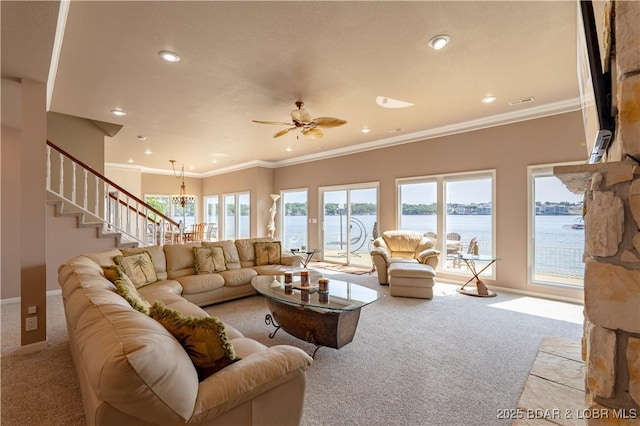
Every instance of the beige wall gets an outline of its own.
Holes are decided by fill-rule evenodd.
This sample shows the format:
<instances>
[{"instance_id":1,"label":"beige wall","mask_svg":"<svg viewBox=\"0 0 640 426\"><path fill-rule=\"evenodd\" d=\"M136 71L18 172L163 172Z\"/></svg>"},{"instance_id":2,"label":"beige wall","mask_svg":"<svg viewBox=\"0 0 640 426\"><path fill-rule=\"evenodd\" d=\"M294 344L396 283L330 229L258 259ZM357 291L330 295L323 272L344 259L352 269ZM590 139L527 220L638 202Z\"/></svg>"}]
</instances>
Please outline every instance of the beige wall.
<instances>
[{"instance_id":1,"label":"beige wall","mask_svg":"<svg viewBox=\"0 0 640 426\"><path fill-rule=\"evenodd\" d=\"M581 113L577 111L571 113L407 144L324 160L274 169L274 192L286 189L309 187L309 217L318 217L318 187L366 182L379 182L379 231L396 228L396 194L395 179L488 169L496 169L496 252L501 259L498 264L496 280L487 284L508 287L526 291L538 291L561 296L582 299L582 292L527 285L527 220L528 216L527 195L528 188L527 165L586 160ZM309 224L309 246L319 246L319 224ZM449 277L441 272L443 278Z\"/></svg>"},{"instance_id":2,"label":"beige wall","mask_svg":"<svg viewBox=\"0 0 640 426\"><path fill-rule=\"evenodd\" d=\"M17 129L2 127L1 142L1 189L0 193L1 199L1 224L2 234L1 261L0 265L1 277L0 295L2 299L20 297L20 252L16 249L16 245L20 240L21 225L20 216L20 185L15 185L20 172L20 165L18 161L20 154L21 132Z\"/></svg>"},{"instance_id":3,"label":"beige wall","mask_svg":"<svg viewBox=\"0 0 640 426\"><path fill-rule=\"evenodd\" d=\"M120 186L138 198L143 199L142 188L142 173L138 170L126 168L107 166L105 166L104 174L107 178Z\"/></svg>"},{"instance_id":4,"label":"beige wall","mask_svg":"<svg viewBox=\"0 0 640 426\"><path fill-rule=\"evenodd\" d=\"M47 112L47 139L62 149L75 157L101 174L104 174L105 163L104 162L104 148L105 136L104 132L88 120L83 118L52 112Z\"/></svg>"}]
</instances>

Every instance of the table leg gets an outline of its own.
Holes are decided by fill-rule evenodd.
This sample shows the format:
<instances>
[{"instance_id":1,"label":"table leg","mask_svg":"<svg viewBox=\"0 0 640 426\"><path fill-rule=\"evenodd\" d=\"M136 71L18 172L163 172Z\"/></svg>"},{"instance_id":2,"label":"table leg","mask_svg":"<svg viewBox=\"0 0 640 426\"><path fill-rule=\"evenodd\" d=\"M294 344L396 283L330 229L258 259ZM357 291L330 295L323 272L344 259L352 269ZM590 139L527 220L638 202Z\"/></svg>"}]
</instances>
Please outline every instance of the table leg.
<instances>
[{"instance_id":1,"label":"table leg","mask_svg":"<svg viewBox=\"0 0 640 426\"><path fill-rule=\"evenodd\" d=\"M479 271L477 271L474 260L463 259L469 268L473 275L458 291L463 294L481 297L492 297L496 296L496 293L488 289L481 279L479 277L480 274L495 262L495 260L489 262ZM474 280L475 278L476 284L476 290L475 292L465 289L465 286L469 283Z\"/></svg>"}]
</instances>

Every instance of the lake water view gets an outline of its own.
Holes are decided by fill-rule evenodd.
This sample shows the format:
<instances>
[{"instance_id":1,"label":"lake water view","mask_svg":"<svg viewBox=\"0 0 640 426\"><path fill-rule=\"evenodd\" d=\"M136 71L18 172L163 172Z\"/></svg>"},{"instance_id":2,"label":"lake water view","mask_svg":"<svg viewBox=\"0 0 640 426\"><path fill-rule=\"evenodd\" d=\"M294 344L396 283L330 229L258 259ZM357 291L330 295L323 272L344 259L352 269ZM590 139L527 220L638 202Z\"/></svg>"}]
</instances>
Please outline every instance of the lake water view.
<instances>
[{"instance_id":1,"label":"lake water view","mask_svg":"<svg viewBox=\"0 0 640 426\"><path fill-rule=\"evenodd\" d=\"M572 225L578 223L581 217L577 215L536 215L535 220L535 228L536 272L540 273L569 276L580 279L583 275L584 266L582 259L584 244L584 229L573 229ZM447 231L459 233L463 242L467 242L476 237L481 254L491 254L491 215L447 215ZM352 250L358 248L357 253L368 253L370 249L370 242L376 215L359 216L353 215L351 223L351 234ZM296 247L306 243L307 222L305 216L285 216L287 233L284 243L285 248ZM341 216L326 216L324 225L325 249L340 249L341 235ZM404 229L422 232L436 232L436 215L405 215L402 219ZM343 248L346 244L346 216L342 216L342 238Z\"/></svg>"}]
</instances>

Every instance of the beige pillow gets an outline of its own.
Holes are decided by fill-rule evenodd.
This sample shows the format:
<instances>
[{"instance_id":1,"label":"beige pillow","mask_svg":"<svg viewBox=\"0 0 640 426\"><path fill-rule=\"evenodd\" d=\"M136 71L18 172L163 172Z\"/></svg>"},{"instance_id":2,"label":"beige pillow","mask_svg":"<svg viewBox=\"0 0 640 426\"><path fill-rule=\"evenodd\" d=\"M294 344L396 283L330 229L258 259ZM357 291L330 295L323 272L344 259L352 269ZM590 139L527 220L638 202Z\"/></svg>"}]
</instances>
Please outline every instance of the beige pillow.
<instances>
[{"instance_id":1,"label":"beige pillow","mask_svg":"<svg viewBox=\"0 0 640 426\"><path fill-rule=\"evenodd\" d=\"M194 247L193 249L195 261L195 269L198 274L206 274L226 270L225 257L222 247Z\"/></svg>"},{"instance_id":2,"label":"beige pillow","mask_svg":"<svg viewBox=\"0 0 640 426\"><path fill-rule=\"evenodd\" d=\"M159 322L178 340L190 357L197 371L200 381L234 362L239 360L233 348L226 335L224 323L214 317L196 317L186 316L175 310L167 307L157 300L151 307L150 316Z\"/></svg>"},{"instance_id":3,"label":"beige pillow","mask_svg":"<svg viewBox=\"0 0 640 426\"><path fill-rule=\"evenodd\" d=\"M154 267L150 253L145 251L137 254L115 256L114 261L124 269L125 274L129 277L137 289L148 284L158 281L157 275Z\"/></svg>"},{"instance_id":4,"label":"beige pillow","mask_svg":"<svg viewBox=\"0 0 640 426\"><path fill-rule=\"evenodd\" d=\"M120 276L118 280L115 281L116 291L119 294L135 309L147 315L149 315L150 304L140 296L136 288L129 278L124 272L120 272Z\"/></svg>"},{"instance_id":5,"label":"beige pillow","mask_svg":"<svg viewBox=\"0 0 640 426\"><path fill-rule=\"evenodd\" d=\"M268 242L255 242L254 247L256 258L256 265L277 265L281 263L281 245L279 241L270 241Z\"/></svg>"}]
</instances>

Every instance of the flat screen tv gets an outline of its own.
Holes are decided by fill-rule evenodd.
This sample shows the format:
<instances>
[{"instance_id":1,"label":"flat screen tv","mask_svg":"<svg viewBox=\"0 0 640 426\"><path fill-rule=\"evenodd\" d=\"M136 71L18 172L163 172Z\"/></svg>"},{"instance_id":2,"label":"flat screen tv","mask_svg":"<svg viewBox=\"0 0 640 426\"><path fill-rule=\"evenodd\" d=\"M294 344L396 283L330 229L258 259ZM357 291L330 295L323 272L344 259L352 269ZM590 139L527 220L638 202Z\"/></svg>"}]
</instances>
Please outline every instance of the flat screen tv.
<instances>
[{"instance_id":1,"label":"flat screen tv","mask_svg":"<svg viewBox=\"0 0 640 426\"><path fill-rule=\"evenodd\" d=\"M596 22L593 4L591 0L579 0L578 4L577 47L578 78L586 141L589 154L589 163L597 163L601 161L613 138L615 129L615 120L612 114L612 95L611 74L609 70L604 71L602 66L598 36L598 29Z\"/></svg>"}]
</instances>

